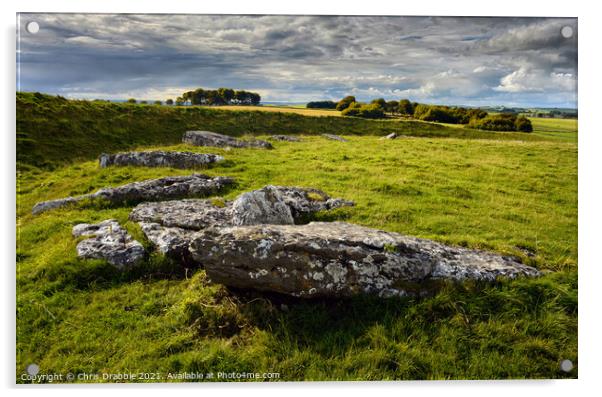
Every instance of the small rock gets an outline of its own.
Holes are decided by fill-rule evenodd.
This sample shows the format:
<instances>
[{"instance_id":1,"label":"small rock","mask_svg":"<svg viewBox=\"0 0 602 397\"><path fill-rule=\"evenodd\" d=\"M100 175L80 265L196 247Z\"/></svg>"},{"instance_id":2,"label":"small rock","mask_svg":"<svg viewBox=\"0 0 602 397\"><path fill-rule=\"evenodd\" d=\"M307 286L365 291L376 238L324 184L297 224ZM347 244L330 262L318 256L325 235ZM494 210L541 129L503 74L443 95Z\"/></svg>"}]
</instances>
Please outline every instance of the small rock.
<instances>
[{"instance_id":1,"label":"small rock","mask_svg":"<svg viewBox=\"0 0 602 397\"><path fill-rule=\"evenodd\" d=\"M134 166L157 167L167 167L183 169L194 168L225 160L222 156L214 154L205 154L189 152L150 151L143 152L132 152L112 154L102 154L99 158L99 164L101 168L113 165L118 166Z\"/></svg>"},{"instance_id":2,"label":"small rock","mask_svg":"<svg viewBox=\"0 0 602 397\"><path fill-rule=\"evenodd\" d=\"M76 248L78 257L89 259L104 259L109 263L121 269L129 267L137 263L145 258L145 251L143 246L137 241L132 238L126 230L122 228L116 220L111 219L95 224L79 224L73 227L72 232L74 237L88 236L90 237L78 243Z\"/></svg>"},{"instance_id":3,"label":"small rock","mask_svg":"<svg viewBox=\"0 0 602 397\"><path fill-rule=\"evenodd\" d=\"M338 141L343 142L347 142L349 141L337 135L332 134L328 134L324 133L326 134L320 134L324 137L329 139Z\"/></svg>"},{"instance_id":4,"label":"small rock","mask_svg":"<svg viewBox=\"0 0 602 397\"><path fill-rule=\"evenodd\" d=\"M301 140L298 138L293 136L287 135L272 135L270 138L270 139L282 141L296 142L300 142Z\"/></svg>"},{"instance_id":5,"label":"small rock","mask_svg":"<svg viewBox=\"0 0 602 397\"><path fill-rule=\"evenodd\" d=\"M36 204L31 211L34 215L48 210L61 207L86 199L104 199L114 204L129 203L135 203L145 201L157 201L177 198L207 196L216 193L226 186L234 183L233 179L226 177L211 177L200 174L195 174L188 176L179 176L154 179L131 183L118 187L101 189L94 193L80 196L42 202Z\"/></svg>"},{"instance_id":6,"label":"small rock","mask_svg":"<svg viewBox=\"0 0 602 397\"><path fill-rule=\"evenodd\" d=\"M398 135L397 133L393 133L386 135L385 138L388 139L395 139L399 136Z\"/></svg>"},{"instance_id":7,"label":"small rock","mask_svg":"<svg viewBox=\"0 0 602 397\"><path fill-rule=\"evenodd\" d=\"M182 142L188 144L196 146L228 147L241 148L253 147L271 149L272 147L271 143L260 140L241 140L230 136L207 131L186 131L182 139Z\"/></svg>"},{"instance_id":8,"label":"small rock","mask_svg":"<svg viewBox=\"0 0 602 397\"><path fill-rule=\"evenodd\" d=\"M437 286L437 281L446 280L459 282L467 280L492 281L500 277L539 276L539 271L510 258L487 252L447 246L436 242L339 222L314 222L304 225L265 225L241 226L207 229L198 233L190 245L190 251L194 260L203 264L209 277L215 282L234 287L276 292L304 298L317 297L347 297L360 294L373 294L384 297L428 294Z\"/></svg>"}]
</instances>

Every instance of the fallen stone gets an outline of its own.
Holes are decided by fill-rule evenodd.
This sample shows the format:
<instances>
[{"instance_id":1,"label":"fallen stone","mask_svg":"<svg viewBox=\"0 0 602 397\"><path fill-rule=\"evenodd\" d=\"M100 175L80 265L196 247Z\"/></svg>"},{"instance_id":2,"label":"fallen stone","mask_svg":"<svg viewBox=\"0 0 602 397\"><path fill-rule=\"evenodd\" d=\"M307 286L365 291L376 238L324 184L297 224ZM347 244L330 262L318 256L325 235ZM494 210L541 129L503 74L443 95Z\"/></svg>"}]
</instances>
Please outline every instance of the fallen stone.
<instances>
[{"instance_id":1,"label":"fallen stone","mask_svg":"<svg viewBox=\"0 0 602 397\"><path fill-rule=\"evenodd\" d=\"M233 183L233 179L226 177L211 177L200 174L195 174L187 176L181 176L167 177L136 182L117 187L101 189L94 193L80 196L42 202L36 204L31 211L34 215L48 210L61 207L86 199L105 199L115 204L126 203L135 203L145 201L157 201L169 199L206 196L217 193L224 187Z\"/></svg>"},{"instance_id":2,"label":"fallen stone","mask_svg":"<svg viewBox=\"0 0 602 397\"><path fill-rule=\"evenodd\" d=\"M344 142L348 142L349 141L337 135L331 134L325 134L327 133L321 135L324 137L333 140Z\"/></svg>"},{"instance_id":3,"label":"fallen stone","mask_svg":"<svg viewBox=\"0 0 602 397\"><path fill-rule=\"evenodd\" d=\"M84 195L76 197L70 197L59 199L41 202L35 204L32 210L32 214L38 214L50 210L62 207L73 204L83 199L91 197L91 195Z\"/></svg>"},{"instance_id":4,"label":"fallen stone","mask_svg":"<svg viewBox=\"0 0 602 397\"><path fill-rule=\"evenodd\" d=\"M157 223L166 227L177 227L195 230L200 230L214 226L222 226L250 224L251 214L245 214L245 208L256 207L267 210L275 202L282 217L277 219L280 224L283 217L289 225L301 221L306 216L318 211L329 210L345 206L354 206L353 202L338 198L332 198L320 189L268 185L263 188L239 195L234 201L227 201L220 199L187 199L152 202L145 202L134 207L129 216L130 220L138 222ZM255 223L269 223L266 218L274 215L267 215L263 219L257 214L251 216ZM290 215L284 209L282 203L289 209Z\"/></svg>"},{"instance_id":5,"label":"fallen stone","mask_svg":"<svg viewBox=\"0 0 602 397\"><path fill-rule=\"evenodd\" d=\"M146 151L142 152L133 152L110 154L102 154L99 158L99 164L102 169L108 166L133 166L156 167L167 167L183 169L194 168L218 162L223 161L224 157L214 154L210 154L186 152L152 151Z\"/></svg>"},{"instance_id":6,"label":"fallen stone","mask_svg":"<svg viewBox=\"0 0 602 397\"><path fill-rule=\"evenodd\" d=\"M353 206L353 202L340 199L333 199L321 190L309 188L274 186L269 185L263 188L242 194L233 201L224 201L220 199L191 199L141 203L132 210L129 217L133 221L139 222L147 238L157 246L163 254L178 257L182 256L181 244L162 243L166 241L191 240L192 233L186 231L198 231L212 227L260 224L292 224L303 221L305 217L317 211L330 210L343 206ZM172 254L172 246L177 251ZM184 257L188 255L184 250Z\"/></svg>"},{"instance_id":7,"label":"fallen stone","mask_svg":"<svg viewBox=\"0 0 602 397\"><path fill-rule=\"evenodd\" d=\"M298 142L302 141L298 138L293 136L287 135L273 135L269 138L271 139L281 141Z\"/></svg>"},{"instance_id":8,"label":"fallen stone","mask_svg":"<svg viewBox=\"0 0 602 397\"><path fill-rule=\"evenodd\" d=\"M242 140L230 136L207 131L186 131L182 139L182 142L188 144L196 146L228 147L241 148L253 147L271 149L272 147L271 143L260 140Z\"/></svg>"},{"instance_id":9,"label":"fallen stone","mask_svg":"<svg viewBox=\"0 0 602 397\"><path fill-rule=\"evenodd\" d=\"M78 257L88 259L104 259L109 263L121 269L129 267L137 263L145 258L145 251L143 246L137 241L132 238L126 230L122 228L116 220L111 219L95 224L79 224L73 227L72 232L74 237L88 236L90 237L79 242L76 247Z\"/></svg>"},{"instance_id":10,"label":"fallen stone","mask_svg":"<svg viewBox=\"0 0 602 397\"><path fill-rule=\"evenodd\" d=\"M238 226L207 229L197 233L190 245L190 251L194 260L204 266L208 275L214 282L233 287L276 292L304 298L321 297L339 298L362 294L373 294L382 297L424 295L430 293L444 280L461 282L466 280L493 281L499 277L514 278L521 276L539 276L539 270L522 264L512 258L486 252L448 246L432 241L340 222L325 223L314 222L304 225L266 225Z\"/></svg>"}]
</instances>

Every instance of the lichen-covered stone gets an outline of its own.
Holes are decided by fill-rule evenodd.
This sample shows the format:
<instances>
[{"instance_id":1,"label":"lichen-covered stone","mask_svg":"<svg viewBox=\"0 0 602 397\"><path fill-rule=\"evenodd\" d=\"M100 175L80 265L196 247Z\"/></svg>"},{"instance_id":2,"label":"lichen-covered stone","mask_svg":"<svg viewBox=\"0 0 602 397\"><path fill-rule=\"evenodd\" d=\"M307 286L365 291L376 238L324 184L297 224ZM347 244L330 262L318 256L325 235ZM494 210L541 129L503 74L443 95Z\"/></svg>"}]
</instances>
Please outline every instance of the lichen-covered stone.
<instances>
[{"instance_id":1,"label":"lichen-covered stone","mask_svg":"<svg viewBox=\"0 0 602 397\"><path fill-rule=\"evenodd\" d=\"M322 136L328 139L343 142L348 142L348 140L339 136L334 134L329 134L326 133L322 134Z\"/></svg>"},{"instance_id":2,"label":"lichen-covered stone","mask_svg":"<svg viewBox=\"0 0 602 397\"><path fill-rule=\"evenodd\" d=\"M37 214L50 210L63 207L69 205L74 204L83 199L91 197L91 195L80 195L82 196L64 198L40 202L35 204L32 210L32 214L36 215Z\"/></svg>"},{"instance_id":3,"label":"lichen-covered stone","mask_svg":"<svg viewBox=\"0 0 602 397\"><path fill-rule=\"evenodd\" d=\"M272 147L271 143L260 140L242 140L230 136L207 131L186 131L182 139L182 142L188 144L196 146L226 147L241 148L255 147L260 148L271 149Z\"/></svg>"},{"instance_id":4,"label":"lichen-covered stone","mask_svg":"<svg viewBox=\"0 0 602 397\"><path fill-rule=\"evenodd\" d=\"M183 199L158 202L148 202L137 205L131 212L129 216L130 220L138 222L155 223L165 227L173 227L194 230L200 230L208 227L222 225L231 225L231 214L229 210L232 206L232 202L218 201L211 199Z\"/></svg>"},{"instance_id":5,"label":"lichen-covered stone","mask_svg":"<svg viewBox=\"0 0 602 397\"><path fill-rule=\"evenodd\" d=\"M161 253L173 259L182 264L187 264L191 262L191 258L189 250L189 245L193 238L196 231L177 227L167 227L154 223L140 222L139 225L147 238L157 249Z\"/></svg>"},{"instance_id":6,"label":"lichen-covered stone","mask_svg":"<svg viewBox=\"0 0 602 397\"><path fill-rule=\"evenodd\" d=\"M190 246L190 251L194 260L203 265L213 281L234 287L276 292L301 297L347 297L360 294L373 294L383 297L414 295L421 295L430 291L439 280L463 281L468 280L492 281L499 277L538 276L539 272L534 268L522 264L512 258L486 252L447 246L436 242L339 222L326 223L315 222L305 225L268 225L238 226L207 229L196 234Z\"/></svg>"},{"instance_id":7,"label":"lichen-covered stone","mask_svg":"<svg viewBox=\"0 0 602 397\"><path fill-rule=\"evenodd\" d=\"M76 247L77 253L80 258L91 259L104 259L109 263L121 269L129 267L144 259L145 255L144 247L137 241L132 238L126 230L122 228L116 220L111 219L95 224L79 224L73 227L72 232L74 237L88 236L89 237L79 242Z\"/></svg>"},{"instance_id":8,"label":"lichen-covered stone","mask_svg":"<svg viewBox=\"0 0 602 397\"><path fill-rule=\"evenodd\" d=\"M292 224L315 212L323 210L329 210L342 206L354 205L353 202L340 199L333 199L321 190L309 188L274 186L269 185L264 188L241 194L233 201L226 201L219 199L189 199L142 203L135 207L130 214L130 219L139 222L148 239L159 247L160 252L172 256L182 256L180 244L162 243L166 241L177 241L189 239L193 234L185 233L181 230L197 231L212 227L260 224ZM173 246L177 251L174 255L170 254Z\"/></svg>"},{"instance_id":9,"label":"lichen-covered stone","mask_svg":"<svg viewBox=\"0 0 602 397\"><path fill-rule=\"evenodd\" d=\"M226 177L211 177L200 174L195 174L187 176L175 176L130 183L122 186L101 189L94 193L80 196L42 202L36 204L32 210L32 214L37 214L47 210L61 207L86 199L103 199L115 204L128 203L136 203L144 201L157 201L171 199L190 197L199 197L206 196L217 193L224 187L233 183L233 179Z\"/></svg>"},{"instance_id":10,"label":"lichen-covered stone","mask_svg":"<svg viewBox=\"0 0 602 397\"><path fill-rule=\"evenodd\" d=\"M208 165L209 164L219 162L224 160L223 156L212 154L170 151L145 151L141 152L131 152L111 154L102 154L99 158L99 164L101 168L112 166L133 166L156 167L167 167L183 169L194 168Z\"/></svg>"},{"instance_id":11,"label":"lichen-covered stone","mask_svg":"<svg viewBox=\"0 0 602 397\"><path fill-rule=\"evenodd\" d=\"M301 140L297 137L289 135L272 135L269 139L281 141L296 142L300 142Z\"/></svg>"},{"instance_id":12,"label":"lichen-covered stone","mask_svg":"<svg viewBox=\"0 0 602 397\"><path fill-rule=\"evenodd\" d=\"M285 203L284 198L276 186L267 186L261 189L245 193L239 196L233 203L230 210L232 215L232 224L237 225L276 224L294 224L294 219L290 207Z\"/></svg>"}]
</instances>

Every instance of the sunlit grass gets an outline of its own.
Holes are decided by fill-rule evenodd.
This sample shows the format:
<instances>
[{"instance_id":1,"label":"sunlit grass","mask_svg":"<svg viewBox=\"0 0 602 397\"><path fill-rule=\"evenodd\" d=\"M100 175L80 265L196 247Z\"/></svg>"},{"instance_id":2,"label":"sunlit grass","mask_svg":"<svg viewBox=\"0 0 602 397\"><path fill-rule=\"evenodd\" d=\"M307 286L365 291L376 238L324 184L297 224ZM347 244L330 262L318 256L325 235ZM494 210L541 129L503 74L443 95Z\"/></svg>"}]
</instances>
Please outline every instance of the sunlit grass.
<instances>
[{"instance_id":1,"label":"sunlit grass","mask_svg":"<svg viewBox=\"0 0 602 397\"><path fill-rule=\"evenodd\" d=\"M98 167L96 160L80 161L51 170L29 166L20 170L18 187L17 310L17 375L34 361L45 372L192 372L281 372L281 380L474 379L576 377L559 371L559 361L568 358L577 364L577 145L559 141L535 142L404 137L393 140L347 135L348 144L306 134L299 143L275 142L273 150L200 148L182 145L137 147L143 149L185 150L223 154L228 161L197 172L235 177L238 185L223 195L227 199L267 184L318 187L333 196L354 200L357 206L316 215L316 220L340 220L454 244L518 256L526 263L551 272L538 279L499 282L493 285L448 286L430 298L383 300L365 297L340 301L305 301L250 292L231 291L210 283L201 269L185 269L154 254L148 262L128 272L119 272L103 262L78 260L70 230L74 224L116 218L147 245L138 227L127 219L130 208L115 208L101 204L86 204L31 216L31 207L38 201L86 193L105 187L154 177L189 174L192 170Z\"/></svg>"}]
</instances>

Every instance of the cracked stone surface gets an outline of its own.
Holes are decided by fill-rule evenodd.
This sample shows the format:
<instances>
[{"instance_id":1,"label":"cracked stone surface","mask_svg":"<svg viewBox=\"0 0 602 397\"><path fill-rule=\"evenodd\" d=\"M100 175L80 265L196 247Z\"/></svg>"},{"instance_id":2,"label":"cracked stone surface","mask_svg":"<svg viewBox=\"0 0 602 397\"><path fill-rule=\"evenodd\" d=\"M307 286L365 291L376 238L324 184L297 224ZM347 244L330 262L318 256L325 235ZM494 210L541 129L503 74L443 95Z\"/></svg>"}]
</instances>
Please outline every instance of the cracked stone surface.
<instances>
[{"instance_id":1,"label":"cracked stone surface","mask_svg":"<svg viewBox=\"0 0 602 397\"><path fill-rule=\"evenodd\" d=\"M170 151L143 151L141 152L130 152L111 154L102 154L99 158L99 164L101 168L112 166L133 166L156 167L167 167L185 169L199 167L225 160L223 156L212 154Z\"/></svg>"},{"instance_id":2,"label":"cracked stone surface","mask_svg":"<svg viewBox=\"0 0 602 397\"><path fill-rule=\"evenodd\" d=\"M190 252L194 260L204 266L208 275L215 282L234 287L276 292L304 298L319 297L347 297L360 294L372 294L384 297L429 294L442 280L459 281L471 280L493 281L500 277L539 276L539 270L520 263L515 259L487 252L448 246L432 241L340 222L315 222L304 225L259 225L212 228L198 232L190 244Z\"/></svg>"},{"instance_id":3,"label":"cracked stone surface","mask_svg":"<svg viewBox=\"0 0 602 397\"><path fill-rule=\"evenodd\" d=\"M113 187L101 189L94 193L79 196L41 202L36 204L31 211L34 215L52 209L59 208L86 199L105 199L114 204L131 203L136 203L144 201L156 201L179 198L192 197L200 197L218 193L224 187L234 182L232 178L224 177L210 177L199 173L187 176L177 176L152 179L131 183L117 187Z\"/></svg>"},{"instance_id":4,"label":"cracked stone surface","mask_svg":"<svg viewBox=\"0 0 602 397\"><path fill-rule=\"evenodd\" d=\"M343 206L353 206L353 202L341 199L333 199L321 190L310 188L275 186L268 185L263 188L241 194L233 201L226 201L219 199L191 199L141 203L133 209L129 216L131 220L139 222L148 239L156 245L161 252L171 256L171 244L164 244L163 241L171 241L170 233L174 235L173 240L189 239L193 234L185 231L197 231L212 227L261 224L292 224L317 211L334 209ZM176 251L175 256L180 256L180 245L175 244ZM152 228L148 226L142 224L153 224Z\"/></svg>"},{"instance_id":5,"label":"cracked stone surface","mask_svg":"<svg viewBox=\"0 0 602 397\"><path fill-rule=\"evenodd\" d=\"M272 148L271 143L261 140L242 140L230 136L207 131L186 131L181 142L195 146L229 147L240 148L245 148L252 147L270 149Z\"/></svg>"},{"instance_id":6,"label":"cracked stone surface","mask_svg":"<svg viewBox=\"0 0 602 397\"><path fill-rule=\"evenodd\" d=\"M72 234L75 237L87 236L89 237L79 242L76 247L78 257L88 259L103 259L118 268L123 269L132 266L145 258L145 251L143 246L137 241L133 239L125 229L123 229L117 221L113 219L109 219L96 224L79 224L73 227Z\"/></svg>"}]
</instances>

